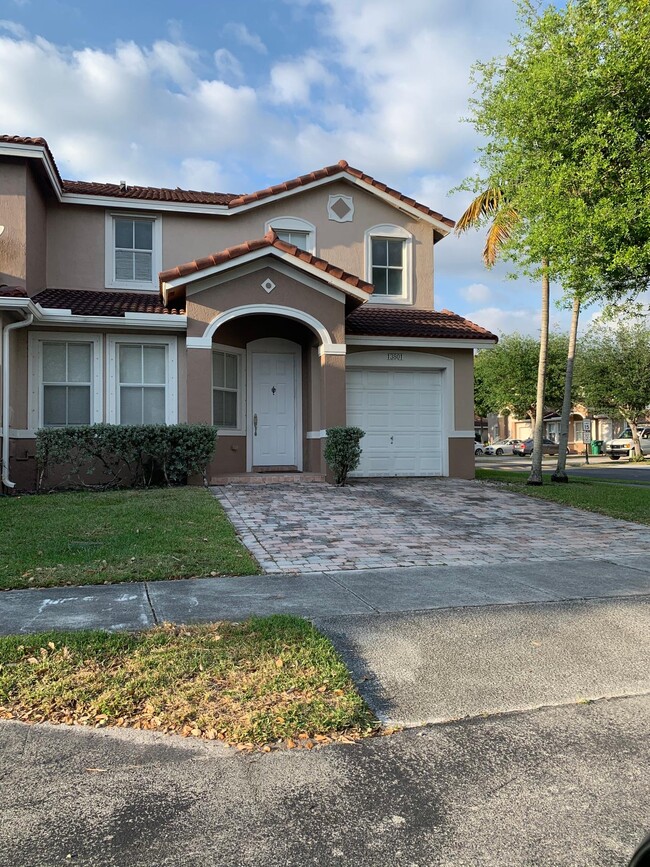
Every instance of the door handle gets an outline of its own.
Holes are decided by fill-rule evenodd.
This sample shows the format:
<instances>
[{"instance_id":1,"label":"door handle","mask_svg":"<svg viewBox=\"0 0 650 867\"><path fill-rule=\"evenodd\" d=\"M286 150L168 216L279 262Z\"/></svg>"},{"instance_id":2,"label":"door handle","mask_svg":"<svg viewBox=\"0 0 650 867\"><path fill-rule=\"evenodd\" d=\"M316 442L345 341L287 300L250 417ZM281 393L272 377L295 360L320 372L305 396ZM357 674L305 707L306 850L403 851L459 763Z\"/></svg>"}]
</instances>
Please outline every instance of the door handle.
<instances>
[{"instance_id":1,"label":"door handle","mask_svg":"<svg viewBox=\"0 0 650 867\"><path fill-rule=\"evenodd\" d=\"M258 418L257 414L255 413L253 417L254 431L254 436L257 436L257 432Z\"/></svg>"},{"instance_id":2,"label":"door handle","mask_svg":"<svg viewBox=\"0 0 650 867\"><path fill-rule=\"evenodd\" d=\"M390 438L390 444L392 445L394 441L393 435L391 435Z\"/></svg>"}]
</instances>

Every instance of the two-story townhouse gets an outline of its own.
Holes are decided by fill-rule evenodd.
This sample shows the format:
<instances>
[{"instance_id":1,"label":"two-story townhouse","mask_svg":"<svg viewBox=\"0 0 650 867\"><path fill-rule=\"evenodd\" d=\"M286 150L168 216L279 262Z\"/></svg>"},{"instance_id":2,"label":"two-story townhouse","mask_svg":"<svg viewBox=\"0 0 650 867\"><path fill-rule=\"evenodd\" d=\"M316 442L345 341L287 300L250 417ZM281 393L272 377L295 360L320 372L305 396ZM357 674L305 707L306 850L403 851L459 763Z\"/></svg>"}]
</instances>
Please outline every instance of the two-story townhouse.
<instances>
[{"instance_id":1,"label":"two-story townhouse","mask_svg":"<svg viewBox=\"0 0 650 867\"><path fill-rule=\"evenodd\" d=\"M366 430L359 475L473 476L473 350L497 342L492 333L448 311L433 309L434 246L453 229L453 221L342 162L249 195L240 195L62 180L46 140L2 135L0 145L0 329L2 344L2 464L5 489L31 489L35 479L35 431L41 427L105 422L118 424L208 422L219 426L219 439L209 478L273 471L325 475L323 450L326 428L350 423Z\"/></svg>"}]
</instances>

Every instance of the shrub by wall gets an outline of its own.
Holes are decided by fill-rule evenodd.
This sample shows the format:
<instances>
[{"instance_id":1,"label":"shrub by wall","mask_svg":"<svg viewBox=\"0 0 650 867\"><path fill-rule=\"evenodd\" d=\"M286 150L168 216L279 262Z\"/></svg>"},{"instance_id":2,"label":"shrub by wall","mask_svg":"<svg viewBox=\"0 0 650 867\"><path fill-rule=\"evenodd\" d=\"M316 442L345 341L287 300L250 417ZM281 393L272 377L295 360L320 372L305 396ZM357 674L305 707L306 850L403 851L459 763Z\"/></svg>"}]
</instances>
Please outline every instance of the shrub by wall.
<instances>
[{"instance_id":1,"label":"shrub by wall","mask_svg":"<svg viewBox=\"0 0 650 867\"><path fill-rule=\"evenodd\" d=\"M201 474L207 484L207 465L214 454L218 429L212 425L194 424L126 426L100 424L98 425L40 429L36 435L39 490L51 490L55 488L83 488L148 487L154 484L183 485L190 475Z\"/></svg>"},{"instance_id":2,"label":"shrub by wall","mask_svg":"<svg viewBox=\"0 0 650 867\"><path fill-rule=\"evenodd\" d=\"M358 467L362 451L360 444L361 439L366 433L358 427L335 427L327 430L327 441L324 454L327 465L333 471L335 482L338 486L344 486L347 480L348 474Z\"/></svg>"}]
</instances>

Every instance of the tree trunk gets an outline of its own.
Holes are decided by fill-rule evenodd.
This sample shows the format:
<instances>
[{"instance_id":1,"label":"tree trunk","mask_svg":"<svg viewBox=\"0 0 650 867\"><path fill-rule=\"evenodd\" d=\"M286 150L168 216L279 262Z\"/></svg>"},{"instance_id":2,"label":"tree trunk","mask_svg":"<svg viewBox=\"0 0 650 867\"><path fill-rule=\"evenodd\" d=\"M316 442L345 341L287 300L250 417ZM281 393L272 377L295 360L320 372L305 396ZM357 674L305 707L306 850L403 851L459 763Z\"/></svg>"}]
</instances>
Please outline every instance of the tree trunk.
<instances>
[{"instance_id":1,"label":"tree trunk","mask_svg":"<svg viewBox=\"0 0 650 867\"><path fill-rule=\"evenodd\" d=\"M543 452L542 448L545 395L545 386L547 359L549 319L550 284L548 273L548 260L544 259L542 263L542 288L541 311L540 346L538 369L534 434L533 439L533 447L531 471L526 484L538 486L542 485L542 462Z\"/></svg>"},{"instance_id":2,"label":"tree trunk","mask_svg":"<svg viewBox=\"0 0 650 867\"><path fill-rule=\"evenodd\" d=\"M566 471L566 459L568 447L568 441L571 405L573 374L574 367L580 306L580 297L576 294L573 301L571 326L570 331L564 394L560 427L559 451L556 469L551 478L555 482L568 483L568 478Z\"/></svg>"},{"instance_id":3,"label":"tree trunk","mask_svg":"<svg viewBox=\"0 0 650 867\"><path fill-rule=\"evenodd\" d=\"M643 455L640 443L638 428L636 421L631 419L626 419L628 425L632 433L632 438L633 440L635 457L642 460Z\"/></svg>"}]
</instances>

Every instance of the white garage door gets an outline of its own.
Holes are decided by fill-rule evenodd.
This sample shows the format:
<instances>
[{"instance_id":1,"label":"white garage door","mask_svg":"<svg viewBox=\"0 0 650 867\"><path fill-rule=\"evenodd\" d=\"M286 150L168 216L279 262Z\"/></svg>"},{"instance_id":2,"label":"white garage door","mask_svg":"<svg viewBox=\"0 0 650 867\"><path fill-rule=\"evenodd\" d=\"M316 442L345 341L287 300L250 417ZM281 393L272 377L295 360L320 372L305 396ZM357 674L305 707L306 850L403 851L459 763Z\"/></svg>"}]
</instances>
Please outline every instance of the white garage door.
<instances>
[{"instance_id":1,"label":"white garage door","mask_svg":"<svg viewBox=\"0 0 650 867\"><path fill-rule=\"evenodd\" d=\"M352 369L347 371L347 424L361 427L366 433L361 443L363 451L360 465L355 475L369 476L414 475L443 475L442 402L442 376L439 370Z\"/></svg>"}]
</instances>

